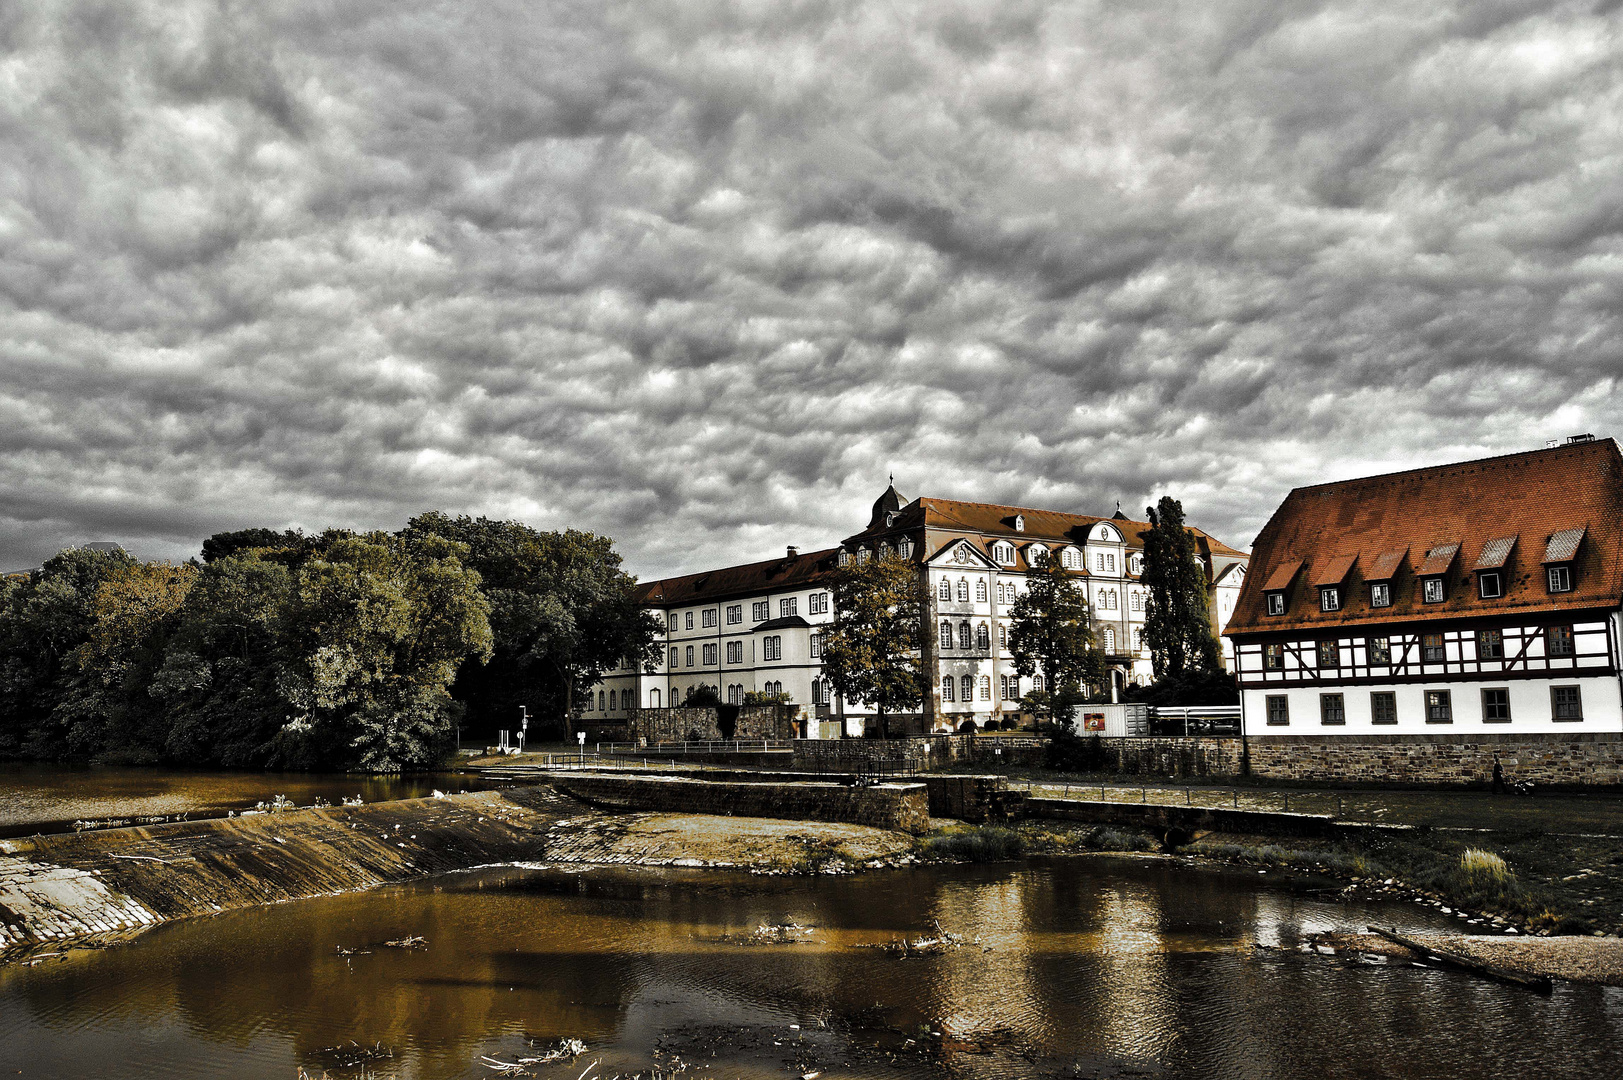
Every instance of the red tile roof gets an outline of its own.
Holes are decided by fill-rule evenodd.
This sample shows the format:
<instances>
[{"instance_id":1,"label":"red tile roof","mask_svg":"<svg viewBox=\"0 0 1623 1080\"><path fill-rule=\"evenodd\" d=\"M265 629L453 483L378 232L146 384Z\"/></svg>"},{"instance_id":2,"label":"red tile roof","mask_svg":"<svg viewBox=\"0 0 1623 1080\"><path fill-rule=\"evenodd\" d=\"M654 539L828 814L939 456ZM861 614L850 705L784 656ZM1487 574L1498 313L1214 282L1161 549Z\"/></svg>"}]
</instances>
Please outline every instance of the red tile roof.
<instances>
[{"instance_id":1,"label":"red tile roof","mask_svg":"<svg viewBox=\"0 0 1623 1080\"><path fill-rule=\"evenodd\" d=\"M1519 538L1515 535L1491 539L1483 548L1473 568L1481 570L1502 568L1508 561Z\"/></svg>"},{"instance_id":2,"label":"red tile roof","mask_svg":"<svg viewBox=\"0 0 1623 1080\"><path fill-rule=\"evenodd\" d=\"M703 603L779 591L788 591L817 584L836 568L839 548L832 548L775 559L639 584L637 595L639 601L648 606L673 606Z\"/></svg>"},{"instance_id":3,"label":"red tile roof","mask_svg":"<svg viewBox=\"0 0 1623 1080\"><path fill-rule=\"evenodd\" d=\"M1346 578L1358 558L1357 554L1338 556L1323 564L1323 568L1315 575L1313 583L1316 587L1333 586L1340 585Z\"/></svg>"},{"instance_id":4,"label":"red tile roof","mask_svg":"<svg viewBox=\"0 0 1623 1080\"><path fill-rule=\"evenodd\" d=\"M1419 577L1429 577L1445 575L1453 564L1461 546L1458 541L1438 545L1428 550L1425 560L1415 573Z\"/></svg>"},{"instance_id":5,"label":"red tile roof","mask_svg":"<svg viewBox=\"0 0 1623 1080\"><path fill-rule=\"evenodd\" d=\"M1587 530L1580 526L1558 532L1549 537L1542 562L1545 564L1567 562L1573 560Z\"/></svg>"},{"instance_id":6,"label":"red tile roof","mask_svg":"<svg viewBox=\"0 0 1623 1080\"><path fill-rule=\"evenodd\" d=\"M1263 587L1264 591L1270 592L1283 590L1288 588L1294 580L1303 563L1300 559L1284 561L1274 568Z\"/></svg>"},{"instance_id":7,"label":"red tile roof","mask_svg":"<svg viewBox=\"0 0 1623 1080\"><path fill-rule=\"evenodd\" d=\"M1623 458L1615 441L1607 439L1517 454L1295 489L1290 493L1255 540L1252 569L1226 633L1232 635L1317 627L1618 607L1623 601ZM1370 562L1361 558L1353 568L1341 610L1323 613L1299 585L1290 591L1285 615L1266 616L1263 595L1283 569L1304 561L1311 580L1318 568L1349 551L1386 553ZM1479 598L1472 575L1485 548L1516 535L1528 541L1505 553L1505 596L1495 599ZM1573 552L1574 590L1550 595L1542 568L1528 557L1551 546L1560 554L1574 530L1585 529ZM1436 568L1447 547L1461 545L1447 555L1445 601L1431 605L1420 601L1417 572ZM1391 607L1371 609L1366 582L1391 579ZM1428 552L1420 567L1411 567L1407 552Z\"/></svg>"},{"instance_id":8,"label":"red tile roof","mask_svg":"<svg viewBox=\"0 0 1623 1080\"><path fill-rule=\"evenodd\" d=\"M1019 572L1029 569L1027 546L1036 543L1044 549L1063 544L1081 544L1097 523L1108 522L1122 533L1128 552L1143 550L1143 536L1152 526L1120 516L1102 517L1020 507L921 497L901 508L888 526L881 520L862 532L848 538L847 543L904 533L917 536L922 527L929 547L922 555L927 559L946 546L960 539L970 539L990 558L990 544L1000 541L1012 542L1016 550L1016 563L1010 568ZM1212 555L1241 560L1250 558L1246 554L1191 526L1197 544ZM1023 528L1015 529L1017 517Z\"/></svg>"}]
</instances>

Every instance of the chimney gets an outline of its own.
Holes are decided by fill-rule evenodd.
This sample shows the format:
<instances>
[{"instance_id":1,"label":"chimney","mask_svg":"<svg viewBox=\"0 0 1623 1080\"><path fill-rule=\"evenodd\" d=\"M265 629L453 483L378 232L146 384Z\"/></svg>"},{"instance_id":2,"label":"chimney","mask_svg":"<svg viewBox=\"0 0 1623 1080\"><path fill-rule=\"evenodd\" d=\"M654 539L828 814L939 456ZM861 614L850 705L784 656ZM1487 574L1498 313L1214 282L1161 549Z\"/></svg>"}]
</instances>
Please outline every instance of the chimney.
<instances>
[{"instance_id":1,"label":"chimney","mask_svg":"<svg viewBox=\"0 0 1623 1080\"><path fill-rule=\"evenodd\" d=\"M792 559L796 558L798 555L798 548L795 546L787 546L787 558Z\"/></svg>"}]
</instances>

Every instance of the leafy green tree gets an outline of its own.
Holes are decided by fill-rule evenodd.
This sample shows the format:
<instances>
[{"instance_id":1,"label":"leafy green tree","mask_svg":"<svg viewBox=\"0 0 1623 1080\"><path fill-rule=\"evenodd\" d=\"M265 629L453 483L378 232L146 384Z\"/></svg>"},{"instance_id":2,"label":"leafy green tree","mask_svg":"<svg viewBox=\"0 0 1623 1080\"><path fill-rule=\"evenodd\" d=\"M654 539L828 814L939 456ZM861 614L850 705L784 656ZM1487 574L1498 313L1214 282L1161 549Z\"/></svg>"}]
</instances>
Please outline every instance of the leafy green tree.
<instances>
[{"instance_id":1,"label":"leafy green tree","mask_svg":"<svg viewBox=\"0 0 1623 1080\"><path fill-rule=\"evenodd\" d=\"M71 654L88 640L94 624L93 601L101 583L119 568L134 564L127 553L72 549L59 553L25 581L9 581L0 604L0 753L50 758L63 756L67 751L66 735L57 711L71 687L75 672L71 665Z\"/></svg>"},{"instance_id":2,"label":"leafy green tree","mask_svg":"<svg viewBox=\"0 0 1623 1080\"><path fill-rule=\"evenodd\" d=\"M293 707L293 718L273 736L271 763L301 768L340 763L379 772L428 765L447 748L458 710L448 691L460 664L468 657L490 658L491 634L478 574L461 563L467 546L435 536L397 536L375 533L334 540L300 567L285 627L283 668L277 688Z\"/></svg>"},{"instance_id":3,"label":"leafy green tree","mask_svg":"<svg viewBox=\"0 0 1623 1080\"><path fill-rule=\"evenodd\" d=\"M306 554L318 547L321 541L316 538L307 537L299 530L278 531L264 528L251 528L243 530L217 533L204 541L201 551L202 560L206 564L239 552L254 549L291 550Z\"/></svg>"},{"instance_id":4,"label":"leafy green tree","mask_svg":"<svg viewBox=\"0 0 1623 1080\"><path fill-rule=\"evenodd\" d=\"M636 580L623 571L611 539L575 530L543 533L517 522L448 516L434 511L412 519L402 536L439 536L468 545L468 565L480 572L489 606L494 648L488 664L464 664L452 693L467 704L472 719L493 729L517 715L521 704L565 738L571 736L575 700L624 660L651 672L659 658L662 626L635 599Z\"/></svg>"},{"instance_id":5,"label":"leafy green tree","mask_svg":"<svg viewBox=\"0 0 1623 1080\"><path fill-rule=\"evenodd\" d=\"M163 702L169 722L163 749L172 760L241 767L262 765L270 758L272 737L293 718L290 703L278 692L278 679L283 669L282 632L292 604L296 571L272 559L268 549L246 549L222 556L204 566L186 599L178 625L169 640L162 668L155 675L150 693Z\"/></svg>"},{"instance_id":6,"label":"leafy green tree","mask_svg":"<svg viewBox=\"0 0 1623 1080\"><path fill-rule=\"evenodd\" d=\"M684 697L683 706L696 708L718 706L722 704L721 696L717 687L702 683L696 686L690 686Z\"/></svg>"},{"instance_id":7,"label":"leafy green tree","mask_svg":"<svg viewBox=\"0 0 1623 1080\"><path fill-rule=\"evenodd\" d=\"M1059 561L1040 553L1026 580L1026 590L1020 594L1010 612L1010 648L1018 674L1028 678L1040 671L1044 678L1045 693L1030 700L1038 713L1053 721L1058 715L1059 697L1084 683L1096 683L1104 678L1104 662L1095 645L1089 609L1083 591Z\"/></svg>"},{"instance_id":8,"label":"leafy green tree","mask_svg":"<svg viewBox=\"0 0 1623 1080\"><path fill-rule=\"evenodd\" d=\"M931 620L925 617L926 606L921 576L914 563L888 554L841 568L833 577L834 618L823 635L823 670L843 699L861 701L874 707L881 738L889 738L889 714L918 709L931 689L931 676L921 659L927 654Z\"/></svg>"},{"instance_id":9,"label":"leafy green tree","mask_svg":"<svg viewBox=\"0 0 1623 1080\"><path fill-rule=\"evenodd\" d=\"M160 703L148 693L154 676L163 663L167 641L179 623L183 605L197 578L197 566L130 562L115 568L98 587L91 606L93 622L87 639L71 655L72 680L56 710L56 720L65 729L68 747L75 752L128 761L159 761L168 726Z\"/></svg>"},{"instance_id":10,"label":"leafy green tree","mask_svg":"<svg viewBox=\"0 0 1623 1080\"><path fill-rule=\"evenodd\" d=\"M1183 509L1179 501L1164 495L1156 508L1145 508L1152 527L1144 535L1143 568L1141 579L1148 592L1144 638L1150 650L1156 680L1181 677L1187 672L1211 672L1221 669L1217 642L1212 632L1208 606L1207 574L1198 556L1194 537L1185 526Z\"/></svg>"}]
</instances>

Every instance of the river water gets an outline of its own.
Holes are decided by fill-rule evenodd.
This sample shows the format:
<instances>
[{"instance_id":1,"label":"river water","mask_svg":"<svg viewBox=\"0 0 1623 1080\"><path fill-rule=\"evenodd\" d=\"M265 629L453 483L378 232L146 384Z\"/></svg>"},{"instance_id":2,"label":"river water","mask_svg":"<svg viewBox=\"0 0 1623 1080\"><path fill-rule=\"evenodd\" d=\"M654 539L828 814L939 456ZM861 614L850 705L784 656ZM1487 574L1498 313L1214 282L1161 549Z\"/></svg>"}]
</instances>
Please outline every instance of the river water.
<instances>
[{"instance_id":1,"label":"river water","mask_svg":"<svg viewBox=\"0 0 1623 1080\"><path fill-rule=\"evenodd\" d=\"M495 785L468 774L416 774L404 776L192 770L152 767L69 765L45 763L0 762L0 838L73 830L75 822L92 822L101 826L140 824L183 817L221 816L282 797L302 807L321 799L333 804L359 796L365 803L428 796L435 790L481 790Z\"/></svg>"},{"instance_id":2,"label":"river water","mask_svg":"<svg viewBox=\"0 0 1623 1080\"><path fill-rule=\"evenodd\" d=\"M842 877L763 878L717 872L492 868L420 885L288 904L163 926L127 945L0 968L0 1075L47 1077L321 1077L469 1078L492 1075L481 1055L512 1061L574 1037L588 1046L586 1057L536 1067L540 1077L609 1079L637 1072L716 1077L1009 1077L1156 1076L1235 1078L1508 1077L1614 1077L1623 1058L1623 991L1561 984L1549 998L1449 972L1299 952L1303 934L1382 923L1415 930L1447 925L1439 916L1400 902L1340 903L1320 883L1159 858L1075 857L973 867L926 867ZM904 958L879 947L939 926L963 940L941 954ZM758 927L793 923L797 929L755 940ZM383 941L422 936L423 948L388 948ZM356 1064L361 1047L384 1057Z\"/></svg>"}]
</instances>

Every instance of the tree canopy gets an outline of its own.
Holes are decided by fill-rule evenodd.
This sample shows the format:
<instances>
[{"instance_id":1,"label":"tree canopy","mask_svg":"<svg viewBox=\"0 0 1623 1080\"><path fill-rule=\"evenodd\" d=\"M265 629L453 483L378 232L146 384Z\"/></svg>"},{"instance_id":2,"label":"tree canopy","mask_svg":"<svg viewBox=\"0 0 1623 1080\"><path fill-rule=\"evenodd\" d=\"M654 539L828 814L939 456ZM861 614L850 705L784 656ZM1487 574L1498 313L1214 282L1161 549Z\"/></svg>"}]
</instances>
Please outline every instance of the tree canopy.
<instances>
[{"instance_id":1,"label":"tree canopy","mask_svg":"<svg viewBox=\"0 0 1623 1080\"><path fill-rule=\"evenodd\" d=\"M915 564L889 553L880 557L850 564L836 572L832 584L834 618L823 635L823 672L843 699L860 701L874 707L881 737L889 737L889 715L918 709L931 689L931 676L923 663L931 621L921 616L925 603L921 577Z\"/></svg>"},{"instance_id":2,"label":"tree canopy","mask_svg":"<svg viewBox=\"0 0 1623 1080\"><path fill-rule=\"evenodd\" d=\"M1032 697L1032 703L1052 721L1056 718L1056 703L1071 698L1083 683L1097 683L1105 677L1103 659L1095 645L1090 616L1085 594L1059 560L1040 553L1026 580L1026 590L1018 596L1010 614L1010 648L1018 675L1029 678L1040 671L1045 681L1045 692Z\"/></svg>"},{"instance_id":3,"label":"tree canopy","mask_svg":"<svg viewBox=\"0 0 1623 1080\"><path fill-rule=\"evenodd\" d=\"M1152 527L1144 536L1142 581L1148 591L1144 637L1149 648L1156 680L1181 677L1187 672L1211 672L1221 669L1218 646L1212 631L1208 606L1207 573L1199 558L1193 536L1185 526L1183 509L1179 501L1164 495L1156 508L1145 508Z\"/></svg>"}]
</instances>

